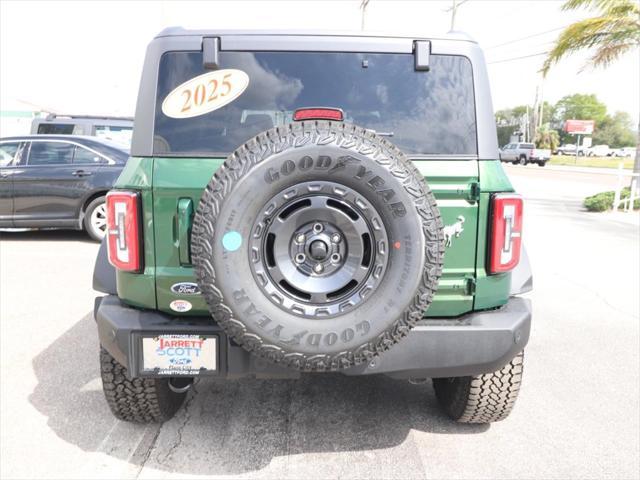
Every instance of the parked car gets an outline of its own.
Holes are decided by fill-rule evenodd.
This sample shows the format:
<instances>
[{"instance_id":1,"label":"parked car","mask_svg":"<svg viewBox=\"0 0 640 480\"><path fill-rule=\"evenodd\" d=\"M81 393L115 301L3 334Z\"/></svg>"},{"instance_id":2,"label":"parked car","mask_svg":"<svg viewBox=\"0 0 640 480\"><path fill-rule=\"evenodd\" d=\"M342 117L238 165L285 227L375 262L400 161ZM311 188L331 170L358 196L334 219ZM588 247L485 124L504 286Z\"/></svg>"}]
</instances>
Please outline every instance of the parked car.
<instances>
[{"instance_id":1,"label":"parked car","mask_svg":"<svg viewBox=\"0 0 640 480\"><path fill-rule=\"evenodd\" d=\"M30 135L19 137L0 138L0 228L59 228L84 229L94 240L100 240L104 237L106 229L105 196L118 177L128 158L128 150L118 144L93 137L69 135Z\"/></svg>"},{"instance_id":2,"label":"parked car","mask_svg":"<svg viewBox=\"0 0 640 480\"><path fill-rule=\"evenodd\" d=\"M625 147L621 148L612 150L611 155L611 156L618 157L634 157L636 153L636 147Z\"/></svg>"},{"instance_id":3,"label":"parked car","mask_svg":"<svg viewBox=\"0 0 640 480\"><path fill-rule=\"evenodd\" d=\"M555 153L558 155L571 155L576 156L576 145L572 144L566 144L558 147ZM578 149L578 155L581 156L585 154L586 150L584 147L580 146Z\"/></svg>"},{"instance_id":4,"label":"parked car","mask_svg":"<svg viewBox=\"0 0 640 480\"><path fill-rule=\"evenodd\" d=\"M608 145L596 145L586 149L586 155L590 157L603 157L612 155L613 151L609 147Z\"/></svg>"},{"instance_id":5,"label":"parked car","mask_svg":"<svg viewBox=\"0 0 640 480\"><path fill-rule=\"evenodd\" d=\"M531 289L531 273L522 245L523 199L516 194L498 159L497 137L484 55L478 44L457 32L437 37L315 34L167 29L151 42L144 61L132 146L132 160L107 196L108 232L96 260L93 286L102 294L93 304L100 346L100 368L106 401L116 418L134 422L158 422L170 419L180 407L194 378L214 376L221 380L256 375L262 378L298 378L302 372L340 372L349 376L383 374L406 379L432 378L436 396L447 415L459 422L488 423L505 419L513 408L522 380L524 348L528 341L532 316L530 300L517 295Z\"/></svg>"},{"instance_id":6,"label":"parked car","mask_svg":"<svg viewBox=\"0 0 640 480\"><path fill-rule=\"evenodd\" d=\"M31 134L44 134L81 135L94 136L121 144L127 148L130 148L133 125L133 119L129 117L63 115L51 114L43 118L37 118L33 119L31 129Z\"/></svg>"},{"instance_id":7,"label":"parked car","mask_svg":"<svg viewBox=\"0 0 640 480\"><path fill-rule=\"evenodd\" d=\"M530 163L534 163L542 167L549 161L551 155L551 151L547 149L537 149L533 143L511 143L500 149L499 156L501 161L515 164L526 165Z\"/></svg>"}]
</instances>

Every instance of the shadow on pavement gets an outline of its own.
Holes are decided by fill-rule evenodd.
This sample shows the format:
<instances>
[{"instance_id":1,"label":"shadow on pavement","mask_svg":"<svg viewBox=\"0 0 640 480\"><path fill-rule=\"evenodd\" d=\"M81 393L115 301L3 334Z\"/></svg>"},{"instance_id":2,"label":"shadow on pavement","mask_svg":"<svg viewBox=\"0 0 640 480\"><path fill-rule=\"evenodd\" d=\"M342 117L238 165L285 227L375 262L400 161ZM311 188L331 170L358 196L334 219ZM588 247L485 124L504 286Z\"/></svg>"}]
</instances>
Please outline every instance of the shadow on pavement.
<instances>
[{"instance_id":1,"label":"shadow on pavement","mask_svg":"<svg viewBox=\"0 0 640 480\"><path fill-rule=\"evenodd\" d=\"M0 241L6 242L11 241L21 242L26 241L78 241L99 244L90 238L86 232L77 230L69 230L25 229L0 229Z\"/></svg>"},{"instance_id":2,"label":"shadow on pavement","mask_svg":"<svg viewBox=\"0 0 640 480\"><path fill-rule=\"evenodd\" d=\"M349 377L337 374L305 375L299 380L246 379L225 381L203 380L197 383L186 403L173 420L163 425L150 454L131 451L138 448L106 450L107 454L138 465L145 459L148 467L186 474L229 474L255 471L268 466L274 457L313 452L349 452L390 448L402 444L411 430L449 434L474 434L487 431L487 425L463 425L452 422L439 409L430 383L415 385L383 376ZM48 417L48 424L60 438L87 451L102 451L104 440L121 423L115 422L104 400L99 377L97 333L92 315L88 314L33 359L33 367L39 383L28 398L38 411ZM142 436L145 430L143 425L125 425L129 436Z\"/></svg>"}]
</instances>

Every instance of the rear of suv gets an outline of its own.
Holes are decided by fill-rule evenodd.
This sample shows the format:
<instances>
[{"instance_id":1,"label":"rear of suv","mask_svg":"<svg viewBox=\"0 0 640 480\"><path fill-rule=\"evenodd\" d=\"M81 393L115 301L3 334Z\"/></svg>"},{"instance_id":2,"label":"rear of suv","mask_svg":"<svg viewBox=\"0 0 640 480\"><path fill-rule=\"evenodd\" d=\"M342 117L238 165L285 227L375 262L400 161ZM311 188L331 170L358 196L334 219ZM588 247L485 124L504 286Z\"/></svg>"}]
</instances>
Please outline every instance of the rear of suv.
<instances>
[{"instance_id":1,"label":"rear of suv","mask_svg":"<svg viewBox=\"0 0 640 480\"><path fill-rule=\"evenodd\" d=\"M319 34L169 30L159 33L147 50L137 105L131 158L107 199L108 233L95 265L94 288L106 294L96 299L95 312L101 348L100 358L104 393L116 417L137 422L165 421L179 409L193 380L205 376L232 378L250 375L271 378L295 378L304 372L340 372L346 375L384 374L405 379L432 378L437 398L453 420L483 424L505 418L513 408L520 386L524 348L529 338L531 311L529 300L516 296L531 289L531 274L522 245L522 200L514 191L500 164L485 62L478 44L459 34L436 38Z\"/></svg>"}]
</instances>

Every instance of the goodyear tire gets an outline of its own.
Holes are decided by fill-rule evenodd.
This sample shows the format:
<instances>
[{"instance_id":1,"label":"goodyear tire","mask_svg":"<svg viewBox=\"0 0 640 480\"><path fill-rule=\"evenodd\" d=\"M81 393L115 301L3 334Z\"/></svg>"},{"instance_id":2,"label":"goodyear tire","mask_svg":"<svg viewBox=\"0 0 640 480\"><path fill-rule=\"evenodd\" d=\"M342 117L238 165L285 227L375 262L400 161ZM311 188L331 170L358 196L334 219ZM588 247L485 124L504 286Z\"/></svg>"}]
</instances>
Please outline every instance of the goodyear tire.
<instances>
[{"instance_id":1,"label":"goodyear tire","mask_svg":"<svg viewBox=\"0 0 640 480\"><path fill-rule=\"evenodd\" d=\"M169 379L151 378L139 378L127 379L127 369L115 360L102 346L100 352L100 361L103 389L107 403L115 417L121 420L137 423L146 423L163 422L171 419L183 403L186 396L186 392L177 393L169 388Z\"/></svg>"},{"instance_id":2,"label":"goodyear tire","mask_svg":"<svg viewBox=\"0 0 640 480\"><path fill-rule=\"evenodd\" d=\"M236 342L252 353L271 361L304 371L333 371L361 363L390 348L409 332L430 305L441 273L444 249L442 225L434 197L419 172L397 147L368 131L350 124L321 121L293 123L261 133L233 152L206 187L195 215L192 234L192 255L198 282L214 318Z\"/></svg>"},{"instance_id":3,"label":"goodyear tire","mask_svg":"<svg viewBox=\"0 0 640 480\"><path fill-rule=\"evenodd\" d=\"M514 406L518 396L522 377L524 352L520 352L514 359L499 370L491 373L475 376L432 379L437 399L447 414L453 419L461 423L467 423L484 424L503 420L508 417Z\"/></svg>"}]
</instances>

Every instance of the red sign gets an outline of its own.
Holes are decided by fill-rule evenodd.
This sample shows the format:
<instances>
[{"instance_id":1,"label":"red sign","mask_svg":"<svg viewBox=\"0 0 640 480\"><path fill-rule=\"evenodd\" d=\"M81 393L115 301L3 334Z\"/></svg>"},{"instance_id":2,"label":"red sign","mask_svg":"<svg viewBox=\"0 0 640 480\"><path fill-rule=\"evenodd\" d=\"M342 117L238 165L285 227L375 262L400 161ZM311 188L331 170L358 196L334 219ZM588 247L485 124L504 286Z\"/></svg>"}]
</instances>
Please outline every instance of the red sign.
<instances>
[{"instance_id":1,"label":"red sign","mask_svg":"<svg viewBox=\"0 0 640 480\"><path fill-rule=\"evenodd\" d=\"M593 133L595 121L591 120L566 120L565 123L564 129L567 133L574 134L588 135Z\"/></svg>"}]
</instances>

